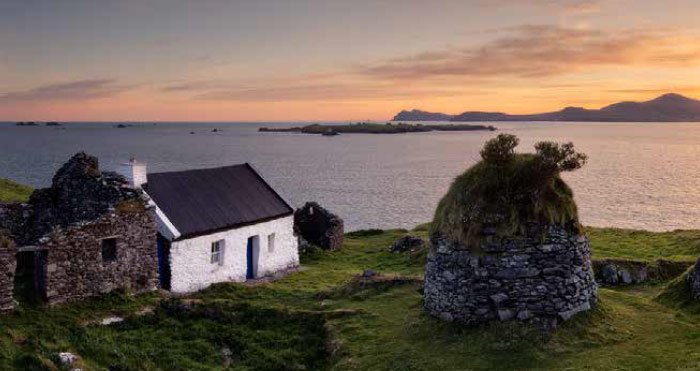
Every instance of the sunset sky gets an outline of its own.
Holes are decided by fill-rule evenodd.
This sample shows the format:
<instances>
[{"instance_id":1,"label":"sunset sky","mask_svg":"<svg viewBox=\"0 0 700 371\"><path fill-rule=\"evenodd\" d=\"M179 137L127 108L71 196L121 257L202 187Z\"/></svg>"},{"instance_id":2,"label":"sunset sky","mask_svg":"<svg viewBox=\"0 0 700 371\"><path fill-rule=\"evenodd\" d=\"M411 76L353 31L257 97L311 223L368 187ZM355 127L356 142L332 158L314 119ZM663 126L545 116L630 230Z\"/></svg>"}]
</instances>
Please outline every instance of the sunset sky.
<instances>
[{"instance_id":1,"label":"sunset sky","mask_svg":"<svg viewBox=\"0 0 700 371\"><path fill-rule=\"evenodd\" d=\"M24 0L0 2L0 120L119 121L195 121L386 120L402 109L416 108L455 114L469 109L529 113L553 110L572 105L595 108L622 100L646 100L670 91L700 99L700 0L522 0L386 1L282 0L278 1L172 0Z\"/></svg>"}]
</instances>

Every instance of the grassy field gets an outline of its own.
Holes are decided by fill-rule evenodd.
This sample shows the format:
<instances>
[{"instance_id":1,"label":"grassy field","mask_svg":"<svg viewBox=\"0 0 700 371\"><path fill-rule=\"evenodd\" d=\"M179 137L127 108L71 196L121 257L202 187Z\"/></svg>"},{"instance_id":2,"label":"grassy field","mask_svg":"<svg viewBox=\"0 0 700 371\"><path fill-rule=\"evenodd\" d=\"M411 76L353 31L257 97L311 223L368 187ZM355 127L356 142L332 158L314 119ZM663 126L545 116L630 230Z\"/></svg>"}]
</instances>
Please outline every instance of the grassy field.
<instances>
[{"instance_id":1,"label":"grassy field","mask_svg":"<svg viewBox=\"0 0 700 371\"><path fill-rule=\"evenodd\" d=\"M595 228L587 227L586 232L590 239L594 250L594 259L612 258L650 261L661 258L670 260L689 261L696 261L700 255L700 230L682 230L662 233L645 231L609 228Z\"/></svg>"},{"instance_id":2,"label":"grassy field","mask_svg":"<svg viewBox=\"0 0 700 371\"><path fill-rule=\"evenodd\" d=\"M69 351L80 355L85 370L215 370L522 370L695 370L700 363L700 312L684 305L674 305L678 300L655 300L664 285L638 286L620 290L601 289L601 304L594 312L578 317L547 336L532 327L513 324L496 324L474 328L444 323L429 316L422 310L420 277L425 257L423 252L390 254L387 247L406 231L349 234L346 238L343 252L314 252L302 258L305 269L276 282L250 286L239 284L220 284L185 298L169 298L160 293L135 297L118 294L52 309L23 305L16 313L0 316L0 369L57 370L57 352ZM647 246L642 253L619 252L637 258L650 254L654 246L662 246L660 254L671 256L691 254L692 248L679 253L668 243L662 243L652 234L638 238L638 246ZM354 277L365 269L373 269L384 274L385 281L363 285ZM594 238L609 242L603 256L614 254L617 244L609 231L603 230ZM126 316L125 322L105 326L94 322L109 315Z\"/></svg>"},{"instance_id":3,"label":"grassy field","mask_svg":"<svg viewBox=\"0 0 700 371\"><path fill-rule=\"evenodd\" d=\"M16 202L27 201L33 189L27 186L19 184L7 179L0 178L0 202Z\"/></svg>"}]
</instances>

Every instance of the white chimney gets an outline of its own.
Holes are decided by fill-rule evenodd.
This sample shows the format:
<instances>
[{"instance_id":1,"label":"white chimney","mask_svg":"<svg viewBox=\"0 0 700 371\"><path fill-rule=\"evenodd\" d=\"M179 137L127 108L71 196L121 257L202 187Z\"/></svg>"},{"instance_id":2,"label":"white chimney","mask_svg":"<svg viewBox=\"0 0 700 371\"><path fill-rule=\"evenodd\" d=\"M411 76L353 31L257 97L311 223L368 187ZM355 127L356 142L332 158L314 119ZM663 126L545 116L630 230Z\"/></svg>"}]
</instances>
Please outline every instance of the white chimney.
<instances>
[{"instance_id":1,"label":"white chimney","mask_svg":"<svg viewBox=\"0 0 700 371\"><path fill-rule=\"evenodd\" d=\"M147 182L147 167L145 163L138 162L133 156L128 162L122 164L119 172L126 177L130 185L135 188L141 188L141 186Z\"/></svg>"}]
</instances>

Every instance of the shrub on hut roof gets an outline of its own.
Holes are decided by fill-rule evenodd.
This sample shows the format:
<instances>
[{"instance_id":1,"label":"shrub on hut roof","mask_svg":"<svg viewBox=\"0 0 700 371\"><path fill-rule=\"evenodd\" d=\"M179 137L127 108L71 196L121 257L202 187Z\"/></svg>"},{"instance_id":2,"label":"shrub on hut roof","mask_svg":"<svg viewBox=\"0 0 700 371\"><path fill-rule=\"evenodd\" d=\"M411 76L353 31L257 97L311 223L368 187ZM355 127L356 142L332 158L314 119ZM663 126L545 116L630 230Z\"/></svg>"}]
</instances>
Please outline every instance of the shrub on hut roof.
<instances>
[{"instance_id":1,"label":"shrub on hut roof","mask_svg":"<svg viewBox=\"0 0 700 371\"><path fill-rule=\"evenodd\" d=\"M437 207L430 233L442 235L449 242L472 248L480 247L484 228L494 229L497 236L511 236L524 234L529 223L558 225L578 229L578 214L572 191L560 176L560 172L577 170L587 162L587 155L576 152L572 143L539 142L535 146L536 153L516 153L515 148L520 143L516 135L502 134L486 142L480 153L482 160L457 177Z\"/></svg>"}]
</instances>

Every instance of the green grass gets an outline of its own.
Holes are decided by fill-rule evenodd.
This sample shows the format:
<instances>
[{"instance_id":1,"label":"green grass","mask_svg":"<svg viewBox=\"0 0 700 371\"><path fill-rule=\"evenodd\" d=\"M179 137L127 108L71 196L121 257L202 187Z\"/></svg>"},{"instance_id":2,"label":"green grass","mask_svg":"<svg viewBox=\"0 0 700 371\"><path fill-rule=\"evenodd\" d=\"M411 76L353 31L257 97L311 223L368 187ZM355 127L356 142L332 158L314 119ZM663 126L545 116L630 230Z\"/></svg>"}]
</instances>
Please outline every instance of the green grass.
<instances>
[{"instance_id":1,"label":"green grass","mask_svg":"<svg viewBox=\"0 0 700 371\"><path fill-rule=\"evenodd\" d=\"M652 301L654 288L632 293L601 289L601 306L593 313L566 324L550 335L546 336L532 328L515 324L498 324L476 328L467 328L444 323L429 317L421 309L421 297L413 287L402 287L367 300L357 302L343 301L333 304L337 306L362 308L366 314L332 321L343 346L343 356L336 366L338 370L586 370L693 370L700 360L700 353L694 350L700 345L700 329L698 316L685 316L678 318L675 312Z\"/></svg>"},{"instance_id":2,"label":"green grass","mask_svg":"<svg viewBox=\"0 0 700 371\"><path fill-rule=\"evenodd\" d=\"M688 276L695 267L691 266L688 270L681 275L670 281L658 295L655 299L657 302L669 307L696 314L700 314L700 301L692 299L691 291L687 281Z\"/></svg>"},{"instance_id":3,"label":"green grass","mask_svg":"<svg viewBox=\"0 0 700 371\"><path fill-rule=\"evenodd\" d=\"M34 190L30 187L16 183L10 180L0 178L0 202L23 202L28 200L31 193Z\"/></svg>"},{"instance_id":4,"label":"green grass","mask_svg":"<svg viewBox=\"0 0 700 371\"><path fill-rule=\"evenodd\" d=\"M668 232L655 232L610 228L598 228L586 227L585 231L591 242L594 253L594 259L605 259L609 258L651 261L659 258L680 261L695 261L700 255L700 230L683 230Z\"/></svg>"},{"instance_id":5,"label":"green grass","mask_svg":"<svg viewBox=\"0 0 700 371\"><path fill-rule=\"evenodd\" d=\"M394 240L405 234L404 229L346 235L343 250L336 252L315 251L302 259L304 269L276 282L250 286L238 284L219 284L185 298L191 309L184 310L182 299L167 300L160 293L134 297L116 294L52 309L24 305L14 314L0 316L0 369L56 369L56 353L69 350L81 355L85 370L104 370L111 366L116 370L216 370L224 368L223 347L231 349L230 370L629 370L693 370L700 362L700 314L656 299L664 285L637 286L618 290L600 289L601 303L593 312L580 316L547 335L535 328L516 324L495 324L472 328L442 322L427 315L422 309L421 283L425 254L420 251L408 254L392 254L387 251ZM609 230L594 230L596 238L607 241L606 254L612 255L617 247L622 250L618 255L648 256L657 245L664 257L685 246L678 239L676 248L658 242L654 234L646 235L629 234L630 244L636 239L641 247L655 241L640 254L629 253L625 244L616 243ZM127 315L127 322L108 326L84 324L111 314ZM380 283L359 281L354 277L366 269L373 269L386 275ZM151 314L136 315L143 306L155 308ZM426 238L428 229L424 226L413 232Z\"/></svg>"}]
</instances>

